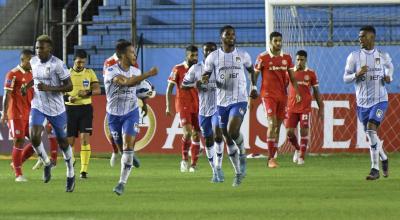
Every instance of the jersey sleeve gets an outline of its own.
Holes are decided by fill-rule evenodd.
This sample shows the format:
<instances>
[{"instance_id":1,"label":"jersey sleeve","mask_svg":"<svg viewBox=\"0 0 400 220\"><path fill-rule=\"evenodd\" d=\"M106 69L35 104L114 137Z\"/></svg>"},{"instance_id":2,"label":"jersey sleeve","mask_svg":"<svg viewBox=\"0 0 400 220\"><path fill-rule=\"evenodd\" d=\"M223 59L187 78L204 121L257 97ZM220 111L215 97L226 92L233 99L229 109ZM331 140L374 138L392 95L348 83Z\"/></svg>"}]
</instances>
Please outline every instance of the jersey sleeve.
<instances>
[{"instance_id":1,"label":"jersey sleeve","mask_svg":"<svg viewBox=\"0 0 400 220\"><path fill-rule=\"evenodd\" d=\"M208 56L207 57L205 61L205 64L204 71L209 73L213 72L213 71L215 67L214 61L215 59L215 55L213 54L217 53L215 51L213 52Z\"/></svg>"},{"instance_id":2,"label":"jersey sleeve","mask_svg":"<svg viewBox=\"0 0 400 220\"><path fill-rule=\"evenodd\" d=\"M382 57L384 59L383 66L384 64L385 75L390 77L390 81L394 80L393 79L394 66L393 65L392 60L389 54L388 53L384 53L383 52Z\"/></svg>"},{"instance_id":3,"label":"jersey sleeve","mask_svg":"<svg viewBox=\"0 0 400 220\"><path fill-rule=\"evenodd\" d=\"M245 51L243 56L244 60L243 65L247 68L252 68L252 63L250 55L246 52Z\"/></svg>"},{"instance_id":4,"label":"jersey sleeve","mask_svg":"<svg viewBox=\"0 0 400 220\"><path fill-rule=\"evenodd\" d=\"M109 67L105 70L104 77L104 82L111 82L115 76L116 77L118 74L118 72L114 70L116 69L113 67Z\"/></svg>"},{"instance_id":5,"label":"jersey sleeve","mask_svg":"<svg viewBox=\"0 0 400 220\"><path fill-rule=\"evenodd\" d=\"M184 76L183 82L182 80L182 85L186 87L195 87L197 79L196 78L196 65L192 65L194 66L191 66L189 70L188 69L188 73Z\"/></svg>"},{"instance_id":6,"label":"jersey sleeve","mask_svg":"<svg viewBox=\"0 0 400 220\"><path fill-rule=\"evenodd\" d=\"M4 89L6 90L13 91L14 87L14 83L16 78L16 74L15 76L14 72L8 72L6 75L4 83Z\"/></svg>"},{"instance_id":7,"label":"jersey sleeve","mask_svg":"<svg viewBox=\"0 0 400 220\"><path fill-rule=\"evenodd\" d=\"M343 79L345 83L349 83L355 80L356 76L355 78L356 67L356 63L354 59L353 53L351 53L347 58L346 62L345 71L343 77Z\"/></svg>"},{"instance_id":8,"label":"jersey sleeve","mask_svg":"<svg viewBox=\"0 0 400 220\"><path fill-rule=\"evenodd\" d=\"M99 81L95 72L91 69L89 70L90 72L90 79L91 83L98 83Z\"/></svg>"},{"instance_id":9,"label":"jersey sleeve","mask_svg":"<svg viewBox=\"0 0 400 220\"><path fill-rule=\"evenodd\" d=\"M169 83L178 84L179 76L177 68L174 67L171 72L169 76L168 81Z\"/></svg>"},{"instance_id":10,"label":"jersey sleeve","mask_svg":"<svg viewBox=\"0 0 400 220\"><path fill-rule=\"evenodd\" d=\"M254 68L254 69L256 72L261 71L262 71L262 69L264 65L263 60L261 55L258 55L257 60L256 58L256 62Z\"/></svg>"},{"instance_id":11,"label":"jersey sleeve","mask_svg":"<svg viewBox=\"0 0 400 220\"><path fill-rule=\"evenodd\" d=\"M291 70L289 69L294 70L294 64L291 56L289 54L287 60L288 58L288 69Z\"/></svg>"},{"instance_id":12,"label":"jersey sleeve","mask_svg":"<svg viewBox=\"0 0 400 220\"><path fill-rule=\"evenodd\" d=\"M57 73L60 79L60 80L64 80L70 77L70 73L66 65L67 64L65 64L61 61L59 61L56 67L57 69L56 68L56 73Z\"/></svg>"}]
</instances>

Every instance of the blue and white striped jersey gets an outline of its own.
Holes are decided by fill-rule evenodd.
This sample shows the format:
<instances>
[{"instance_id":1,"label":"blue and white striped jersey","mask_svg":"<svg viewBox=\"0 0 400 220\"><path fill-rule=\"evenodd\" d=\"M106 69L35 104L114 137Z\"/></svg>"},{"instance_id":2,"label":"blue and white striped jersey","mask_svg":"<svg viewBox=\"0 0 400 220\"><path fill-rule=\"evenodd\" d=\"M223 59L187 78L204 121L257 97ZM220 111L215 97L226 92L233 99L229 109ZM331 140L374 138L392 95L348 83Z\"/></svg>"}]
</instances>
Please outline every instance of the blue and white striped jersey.
<instances>
[{"instance_id":1,"label":"blue and white striped jersey","mask_svg":"<svg viewBox=\"0 0 400 220\"><path fill-rule=\"evenodd\" d=\"M209 83L198 88L199 104L199 115L206 116L213 116L216 111L216 85L215 74L211 74L209 79ZM198 63L192 66L188 71L183 80L182 86L192 87L196 87L196 82L202 79L202 75L204 72L204 62Z\"/></svg>"},{"instance_id":2,"label":"blue and white striped jersey","mask_svg":"<svg viewBox=\"0 0 400 220\"><path fill-rule=\"evenodd\" d=\"M125 115L138 107L137 102L136 90L136 86L130 86L132 87L125 86L121 86L113 82L114 77L121 75L126 77L130 77L137 76L141 75L141 71L134 67L132 65L126 73L119 65L118 63L107 68L104 75L104 82L107 101L106 109L107 113L114 115L120 116Z\"/></svg>"},{"instance_id":3,"label":"blue and white striped jersey","mask_svg":"<svg viewBox=\"0 0 400 220\"><path fill-rule=\"evenodd\" d=\"M369 50L361 49L351 53L348 57L346 63L345 72L343 78L346 83L354 82L355 84L356 95L357 105L360 107L368 108L380 102L388 101L388 96L387 92L383 78L388 75L392 81L393 75L393 65L390 58L389 54L383 52L377 49ZM360 71L361 67L367 65L368 67L368 72L364 75L357 78L356 79L355 74Z\"/></svg>"},{"instance_id":4,"label":"blue and white striped jersey","mask_svg":"<svg viewBox=\"0 0 400 220\"><path fill-rule=\"evenodd\" d=\"M47 62L43 63L40 60L37 56L31 58L30 62L32 69L32 74L34 82L34 97L31 103L31 108L34 108L47 115L52 116L56 116L64 112L65 112L65 108L63 96L63 92L57 92L39 91L36 86L41 83L52 86L62 86L62 81L69 78L70 74L65 64L61 60L54 56L52 56Z\"/></svg>"},{"instance_id":5,"label":"blue and white striped jersey","mask_svg":"<svg viewBox=\"0 0 400 220\"><path fill-rule=\"evenodd\" d=\"M207 72L211 72L216 75L217 95L217 105L225 107L229 105L234 104L240 102L247 102L248 97L246 72L245 68L253 68L250 55L246 52L242 50L236 48L230 53L225 53L221 48L215 51L214 51L207 56L204 69Z\"/></svg>"}]
</instances>

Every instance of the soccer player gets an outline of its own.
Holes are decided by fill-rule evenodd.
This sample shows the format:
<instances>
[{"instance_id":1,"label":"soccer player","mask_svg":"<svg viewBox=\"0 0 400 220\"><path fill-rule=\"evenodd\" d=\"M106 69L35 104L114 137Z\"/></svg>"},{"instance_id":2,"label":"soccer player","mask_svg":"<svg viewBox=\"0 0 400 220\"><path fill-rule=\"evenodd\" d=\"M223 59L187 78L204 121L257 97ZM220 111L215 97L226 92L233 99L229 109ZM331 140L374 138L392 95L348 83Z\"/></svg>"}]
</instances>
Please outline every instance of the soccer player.
<instances>
[{"instance_id":1,"label":"soccer player","mask_svg":"<svg viewBox=\"0 0 400 220\"><path fill-rule=\"evenodd\" d=\"M294 77L298 84L298 89L302 98L302 102L298 103L296 101L296 93L292 84L289 85L288 106L287 110L288 112L288 116L286 120L287 135L290 142L295 148L295 152L293 158L293 162L299 165L305 164L304 163L305 154L308 142L309 125L309 121L311 109L312 96L310 90L312 86L314 96L319 108L318 113L319 117L323 119L323 103L321 99L318 84L318 79L314 70L308 68L307 63L307 52L303 50L299 50L296 54L296 66L294 70ZM298 124L300 122L300 132L301 138L299 147L297 138L294 131Z\"/></svg>"},{"instance_id":2,"label":"soccer player","mask_svg":"<svg viewBox=\"0 0 400 220\"><path fill-rule=\"evenodd\" d=\"M213 182L224 182L224 177L222 167L223 148L224 144L221 129L219 128L218 117L216 102L216 85L215 74L211 74L208 84L203 84L201 80L204 69L204 61L193 65L185 76L182 83L182 88L191 88L195 87L198 89L199 101L199 119L201 131L206 143L206 154L212 169L213 176L211 180ZM209 54L217 49L217 45L212 42L207 42L202 47L205 60ZM217 158L214 158L216 154Z\"/></svg>"},{"instance_id":3,"label":"soccer player","mask_svg":"<svg viewBox=\"0 0 400 220\"><path fill-rule=\"evenodd\" d=\"M93 108L91 104L92 102L91 96L100 94L101 92L99 82L95 73L92 69L85 68L87 54L85 50L76 50L74 58L74 66L70 69L71 79L73 86L73 90L67 93L64 97L67 101L65 102L67 115L67 134L69 145L73 147L76 137L80 136L81 146L80 156L81 162L80 178L87 178L88 168L91 152L91 146L89 142L90 136L92 132Z\"/></svg>"},{"instance_id":4,"label":"soccer player","mask_svg":"<svg viewBox=\"0 0 400 220\"><path fill-rule=\"evenodd\" d=\"M295 80L293 71L294 67L291 56L282 52L282 34L278 32L272 32L269 37L270 43L270 49L260 54L257 58L255 69L257 78L260 71L262 75L261 97L266 114L268 123L267 137L268 153L269 153L268 160L268 167L273 168L279 167L274 157L277 150L278 141L280 128L286 114L287 96L287 77L289 77L295 91L296 104L301 101L296 80Z\"/></svg>"},{"instance_id":5,"label":"soccer player","mask_svg":"<svg viewBox=\"0 0 400 220\"><path fill-rule=\"evenodd\" d=\"M72 149L68 142L65 130L67 125L67 121L63 97L63 93L72 91L72 84L68 70L65 64L51 53L53 48L53 42L49 36L45 35L41 35L36 40L36 54L38 55L31 58L30 63L32 68L33 82L31 81L28 86L34 86L34 97L31 103L31 109L29 121L30 131L30 138L36 152L44 163L44 173L43 178L45 183L49 182L51 178L51 171L52 165L42 145L40 145L43 128L43 123L46 118L49 121L55 133L59 147L61 148L67 169L66 192L73 192L75 185L75 178L72 157Z\"/></svg>"},{"instance_id":6,"label":"soccer player","mask_svg":"<svg viewBox=\"0 0 400 220\"><path fill-rule=\"evenodd\" d=\"M142 74L139 69L132 66L136 61L136 57L133 45L129 42L119 42L116 46L116 53L119 59L118 63L106 69L104 81L107 100L107 104L106 109L110 131L116 144L122 147L123 151L121 159L121 170L120 179L117 185L113 190L117 195L121 195L124 191L124 189L131 171L132 166L139 167L139 162L134 154L135 137L138 132L139 116L139 112L137 103L136 88L135 86L145 79L157 74L158 69L153 67L149 72Z\"/></svg>"},{"instance_id":7,"label":"soccer player","mask_svg":"<svg viewBox=\"0 0 400 220\"><path fill-rule=\"evenodd\" d=\"M243 136L240 132L240 128L245 114L247 110L247 105L248 93L246 88L247 84L245 69L248 71L251 77L251 88L250 97L254 99L258 96L256 85L256 80L252 64L250 55L246 52L240 49L236 48L235 44L236 40L235 29L231 25L226 25L220 29L220 34L222 47L208 55L205 62L204 72L202 80L205 83L209 82L213 73L215 75L217 90L217 107L219 118L219 122L226 142L228 146L228 154L236 174L232 185L235 187L240 185L242 180L246 173L245 149L243 142Z\"/></svg>"},{"instance_id":8,"label":"soccer player","mask_svg":"<svg viewBox=\"0 0 400 220\"><path fill-rule=\"evenodd\" d=\"M4 124L7 122L10 131L10 135L13 140L12 161L11 165L15 173L16 178L15 179L16 182L25 182L28 180L23 176L22 169L23 158L28 158L32 155L33 149L30 143L24 146L25 138L29 136L29 113L33 96L33 89L28 89L24 97L21 91L21 87L22 87L32 80L31 66L29 62L34 53L29 50L23 50L20 55L20 64L16 67L6 74L5 84L4 86L5 92L3 98L3 110L1 118L1 122Z\"/></svg>"},{"instance_id":9,"label":"soccer player","mask_svg":"<svg viewBox=\"0 0 400 220\"><path fill-rule=\"evenodd\" d=\"M365 178L368 180L375 180L380 177L379 170L379 156L382 161L383 176L388 178L388 158L382 147L381 142L378 136L377 131L383 119L388 106L388 94L385 85L393 80L393 74L394 68L389 54L375 48L376 29L372 26L363 26L359 32L359 41L361 48L351 53L348 57L346 63L345 72L343 78L345 83L354 83L356 92L357 114L359 121L363 123L366 134L370 142L371 168L369 175Z\"/></svg>"},{"instance_id":10,"label":"soccer player","mask_svg":"<svg viewBox=\"0 0 400 220\"><path fill-rule=\"evenodd\" d=\"M106 133L106 137L109 142L112 146L113 150L110 160L110 166L113 167L115 166L115 161L116 163L118 153L121 152L122 154L122 149L118 149L117 145L115 143L112 138L112 136L111 134L107 135ZM118 59L119 60L115 52L112 56L106 59L103 65L103 75L108 67L112 66L118 63ZM119 39L117 42L117 43L122 42L128 42L127 40L123 39ZM145 109L146 105L146 103L143 99L143 106L142 110ZM139 68L137 63L135 59L135 63L133 65L134 67ZM147 113L146 111L145 114L144 113L143 118Z\"/></svg>"},{"instance_id":11,"label":"soccer player","mask_svg":"<svg viewBox=\"0 0 400 220\"><path fill-rule=\"evenodd\" d=\"M198 59L198 48L192 45L191 45L186 48L186 56L184 62L175 66L172 70L168 80L168 85L166 93L166 113L168 116L172 116L171 105L171 96L174 86L176 85L175 111L179 113L180 123L183 129L182 146L181 144L182 154L182 159L180 168L181 172L195 172L197 168L196 164L198 159L200 148L199 130L200 131L198 120L198 96L196 88L186 89L182 89L182 82L190 67L197 63ZM190 147L191 153L191 164L189 169L188 160L188 152Z\"/></svg>"}]
</instances>

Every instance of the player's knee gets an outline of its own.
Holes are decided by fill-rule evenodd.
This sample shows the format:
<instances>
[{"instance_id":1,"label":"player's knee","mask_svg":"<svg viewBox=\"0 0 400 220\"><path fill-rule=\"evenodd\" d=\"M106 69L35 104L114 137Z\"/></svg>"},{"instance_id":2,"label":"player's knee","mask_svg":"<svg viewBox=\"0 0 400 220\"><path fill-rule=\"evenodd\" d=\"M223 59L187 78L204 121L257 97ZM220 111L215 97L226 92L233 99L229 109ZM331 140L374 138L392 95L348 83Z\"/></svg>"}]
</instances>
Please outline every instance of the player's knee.
<instances>
[{"instance_id":1,"label":"player's knee","mask_svg":"<svg viewBox=\"0 0 400 220\"><path fill-rule=\"evenodd\" d=\"M205 138L206 146L207 148L212 147L214 143L214 141L212 137L207 137Z\"/></svg>"},{"instance_id":2,"label":"player's knee","mask_svg":"<svg viewBox=\"0 0 400 220\"><path fill-rule=\"evenodd\" d=\"M69 145L67 138L57 138L57 142L58 142L60 148L62 149L66 149Z\"/></svg>"},{"instance_id":3,"label":"player's knee","mask_svg":"<svg viewBox=\"0 0 400 220\"><path fill-rule=\"evenodd\" d=\"M287 136L290 138L295 136L294 131L293 129L288 129L287 132Z\"/></svg>"},{"instance_id":4,"label":"player's knee","mask_svg":"<svg viewBox=\"0 0 400 220\"><path fill-rule=\"evenodd\" d=\"M23 138L15 138L17 139L13 139L13 146L17 147L18 148L22 148L24 143L25 142Z\"/></svg>"},{"instance_id":5,"label":"player's knee","mask_svg":"<svg viewBox=\"0 0 400 220\"><path fill-rule=\"evenodd\" d=\"M214 137L214 141L217 143L221 143L223 140L223 139L222 135L217 135Z\"/></svg>"},{"instance_id":6,"label":"player's knee","mask_svg":"<svg viewBox=\"0 0 400 220\"><path fill-rule=\"evenodd\" d=\"M304 129L300 129L300 135L303 137L308 136L308 128L302 128Z\"/></svg>"}]
</instances>

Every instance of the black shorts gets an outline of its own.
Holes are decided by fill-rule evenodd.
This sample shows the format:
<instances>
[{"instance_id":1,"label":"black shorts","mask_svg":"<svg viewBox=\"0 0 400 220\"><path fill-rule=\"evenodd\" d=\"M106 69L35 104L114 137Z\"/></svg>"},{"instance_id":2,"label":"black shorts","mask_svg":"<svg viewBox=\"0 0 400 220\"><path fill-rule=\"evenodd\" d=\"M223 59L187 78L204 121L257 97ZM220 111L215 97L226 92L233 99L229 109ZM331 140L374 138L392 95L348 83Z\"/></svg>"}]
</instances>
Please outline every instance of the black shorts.
<instances>
[{"instance_id":1,"label":"black shorts","mask_svg":"<svg viewBox=\"0 0 400 220\"><path fill-rule=\"evenodd\" d=\"M75 105L77 106L70 105L66 105L67 121L67 137L78 137L79 132L80 133L87 133L92 134L93 109L92 105L88 104L90 105Z\"/></svg>"}]
</instances>

